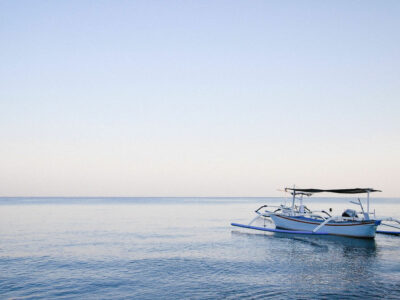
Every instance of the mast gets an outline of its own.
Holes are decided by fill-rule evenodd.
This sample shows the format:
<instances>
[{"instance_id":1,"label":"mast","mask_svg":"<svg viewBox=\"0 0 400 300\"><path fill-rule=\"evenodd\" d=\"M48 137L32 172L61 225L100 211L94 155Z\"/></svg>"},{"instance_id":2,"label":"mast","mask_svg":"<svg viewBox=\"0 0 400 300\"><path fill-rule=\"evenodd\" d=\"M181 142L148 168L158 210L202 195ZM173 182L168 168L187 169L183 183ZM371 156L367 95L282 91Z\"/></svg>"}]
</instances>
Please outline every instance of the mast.
<instances>
[{"instance_id":1,"label":"mast","mask_svg":"<svg viewBox=\"0 0 400 300\"><path fill-rule=\"evenodd\" d=\"M303 198L304 194L301 194L300 199L300 204L299 211L302 215L304 213L303 200Z\"/></svg>"}]
</instances>

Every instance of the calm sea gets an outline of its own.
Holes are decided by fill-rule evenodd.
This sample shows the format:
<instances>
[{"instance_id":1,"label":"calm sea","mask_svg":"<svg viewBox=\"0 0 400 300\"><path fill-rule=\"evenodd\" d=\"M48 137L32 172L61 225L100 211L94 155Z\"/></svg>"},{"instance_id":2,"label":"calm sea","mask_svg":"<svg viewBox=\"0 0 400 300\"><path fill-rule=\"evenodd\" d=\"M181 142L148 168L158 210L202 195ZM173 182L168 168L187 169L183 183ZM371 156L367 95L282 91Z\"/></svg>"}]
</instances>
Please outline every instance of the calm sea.
<instances>
[{"instance_id":1,"label":"calm sea","mask_svg":"<svg viewBox=\"0 0 400 300\"><path fill-rule=\"evenodd\" d=\"M0 198L0 299L239 299L320 299L377 298L400 299L400 237L379 235L373 240L363 240L323 236L304 236L254 232L231 227L230 221L248 223L254 216L253 210L266 203L278 204L282 199L269 198L17 198ZM400 219L400 202L393 199L376 199L372 205L378 215L390 215ZM310 208L333 208L338 214L344 207L355 207L345 199L318 198L307 203Z\"/></svg>"}]
</instances>

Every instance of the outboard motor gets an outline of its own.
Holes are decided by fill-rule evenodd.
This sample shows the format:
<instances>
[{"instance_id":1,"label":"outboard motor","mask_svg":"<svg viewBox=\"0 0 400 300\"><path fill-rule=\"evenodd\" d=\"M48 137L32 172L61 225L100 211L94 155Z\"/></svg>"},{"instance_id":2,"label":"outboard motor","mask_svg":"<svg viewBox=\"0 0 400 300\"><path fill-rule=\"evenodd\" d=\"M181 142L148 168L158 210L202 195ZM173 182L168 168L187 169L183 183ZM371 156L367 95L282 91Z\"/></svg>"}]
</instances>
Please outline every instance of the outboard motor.
<instances>
[{"instance_id":1,"label":"outboard motor","mask_svg":"<svg viewBox=\"0 0 400 300\"><path fill-rule=\"evenodd\" d=\"M347 209L342 213L342 217L349 217L356 218L358 217L356 211L352 209Z\"/></svg>"}]
</instances>

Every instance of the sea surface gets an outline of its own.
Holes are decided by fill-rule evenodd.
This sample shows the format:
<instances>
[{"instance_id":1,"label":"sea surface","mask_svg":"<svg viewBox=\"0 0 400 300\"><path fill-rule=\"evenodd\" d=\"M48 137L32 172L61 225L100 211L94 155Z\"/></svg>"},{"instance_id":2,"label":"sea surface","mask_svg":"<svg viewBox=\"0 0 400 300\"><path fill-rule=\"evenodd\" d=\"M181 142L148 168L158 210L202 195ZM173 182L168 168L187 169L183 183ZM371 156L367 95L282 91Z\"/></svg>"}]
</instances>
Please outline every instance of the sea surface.
<instances>
[{"instance_id":1,"label":"sea surface","mask_svg":"<svg viewBox=\"0 0 400 300\"><path fill-rule=\"evenodd\" d=\"M368 240L326 236L309 236L266 233L231 227L230 222L248 223L254 216L254 210L264 204L277 205L284 200L277 198L0 198L0 299L246 299L364 299L373 298L400 299L400 236L378 235L375 240ZM343 198L314 198L306 203L311 209L332 208L336 214L347 207L356 207ZM400 218L400 202L396 199L377 199L371 201L371 207L376 210L377 216L390 216Z\"/></svg>"}]
</instances>

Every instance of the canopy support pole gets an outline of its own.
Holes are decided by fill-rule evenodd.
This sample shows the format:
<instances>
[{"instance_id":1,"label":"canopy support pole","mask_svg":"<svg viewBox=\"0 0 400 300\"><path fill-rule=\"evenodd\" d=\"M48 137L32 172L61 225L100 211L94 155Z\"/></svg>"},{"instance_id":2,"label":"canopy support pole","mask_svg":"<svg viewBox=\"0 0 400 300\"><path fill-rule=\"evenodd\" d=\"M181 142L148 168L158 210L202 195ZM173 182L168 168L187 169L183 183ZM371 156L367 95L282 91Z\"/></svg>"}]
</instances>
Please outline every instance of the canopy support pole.
<instances>
[{"instance_id":1,"label":"canopy support pole","mask_svg":"<svg viewBox=\"0 0 400 300\"><path fill-rule=\"evenodd\" d=\"M292 206L292 216L294 216L295 205L295 201L296 191L297 190L293 189L293 193Z\"/></svg>"}]
</instances>

